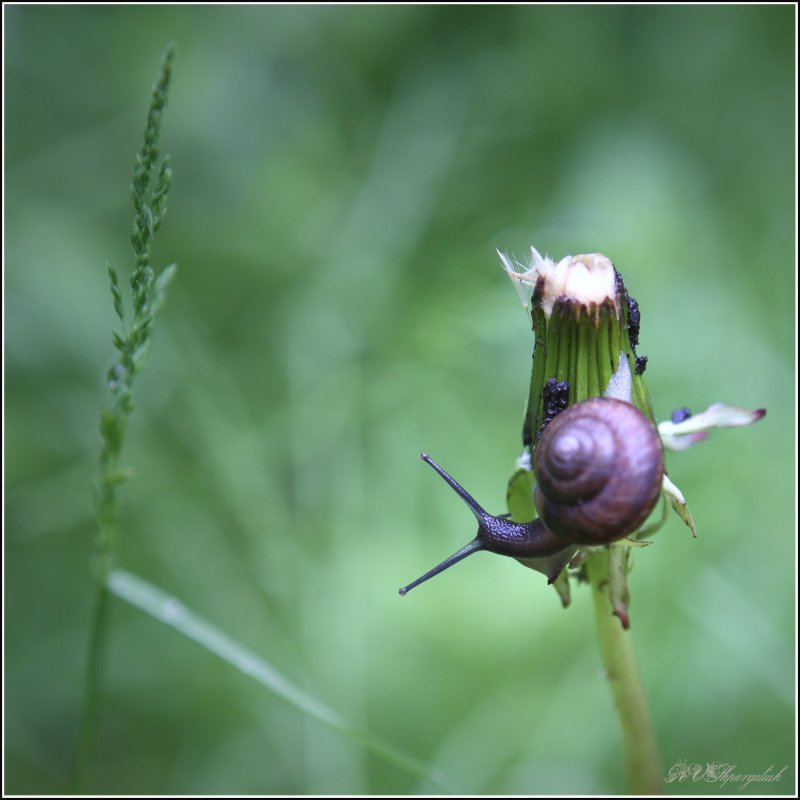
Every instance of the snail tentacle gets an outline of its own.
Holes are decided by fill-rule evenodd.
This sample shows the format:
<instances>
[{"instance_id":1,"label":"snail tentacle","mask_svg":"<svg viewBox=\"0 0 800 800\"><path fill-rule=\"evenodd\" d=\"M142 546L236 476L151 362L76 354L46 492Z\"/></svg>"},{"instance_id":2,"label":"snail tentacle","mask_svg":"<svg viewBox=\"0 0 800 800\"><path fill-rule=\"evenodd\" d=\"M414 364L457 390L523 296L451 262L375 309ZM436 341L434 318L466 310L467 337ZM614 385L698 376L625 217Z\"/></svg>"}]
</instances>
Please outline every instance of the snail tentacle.
<instances>
[{"instance_id":1,"label":"snail tentacle","mask_svg":"<svg viewBox=\"0 0 800 800\"><path fill-rule=\"evenodd\" d=\"M563 550L567 545L544 526L538 519L528 523L516 523L504 516L494 516L485 511L463 487L427 454L423 453L420 457L435 470L462 499L478 520L478 533L474 539L450 557L416 580L400 589L400 594L404 595L413 588L452 566L473 553L482 550L522 558L539 558L553 555Z\"/></svg>"}]
</instances>

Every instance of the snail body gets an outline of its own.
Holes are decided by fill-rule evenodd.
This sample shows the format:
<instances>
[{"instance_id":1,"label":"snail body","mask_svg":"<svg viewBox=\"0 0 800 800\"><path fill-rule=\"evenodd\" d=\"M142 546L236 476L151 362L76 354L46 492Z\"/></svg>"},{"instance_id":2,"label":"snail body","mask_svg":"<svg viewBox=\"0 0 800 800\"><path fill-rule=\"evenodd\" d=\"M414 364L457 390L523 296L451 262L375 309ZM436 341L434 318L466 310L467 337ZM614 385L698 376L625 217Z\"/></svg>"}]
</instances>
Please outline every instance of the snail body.
<instances>
[{"instance_id":1,"label":"snail body","mask_svg":"<svg viewBox=\"0 0 800 800\"><path fill-rule=\"evenodd\" d=\"M553 557L558 570L550 577L553 581L578 546L607 544L633 533L650 514L661 492L664 473L664 458L660 437L653 423L631 403L631 377L627 358L621 353L619 368L612 378L605 396L582 401L560 412L545 428L534 451L533 465L537 480L534 490L534 502L539 518L527 523L514 522L504 516L491 516L442 468L425 453L421 457L456 491L478 520L478 532L474 539L435 568L399 591L401 595L473 553L482 550L513 557L523 561Z\"/></svg>"}]
</instances>

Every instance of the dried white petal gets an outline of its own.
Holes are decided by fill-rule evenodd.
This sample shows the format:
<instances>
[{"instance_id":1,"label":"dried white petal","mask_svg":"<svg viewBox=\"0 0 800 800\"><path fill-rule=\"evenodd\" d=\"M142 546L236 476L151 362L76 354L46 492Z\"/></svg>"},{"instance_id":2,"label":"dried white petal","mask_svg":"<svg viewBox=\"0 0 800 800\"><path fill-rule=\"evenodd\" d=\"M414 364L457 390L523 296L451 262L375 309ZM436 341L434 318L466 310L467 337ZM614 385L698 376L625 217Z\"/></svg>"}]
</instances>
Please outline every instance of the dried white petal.
<instances>
[{"instance_id":1,"label":"dried white petal","mask_svg":"<svg viewBox=\"0 0 800 800\"><path fill-rule=\"evenodd\" d=\"M521 275L525 273L525 269L522 265L515 261L512 262L508 255L497 249L496 251L501 260L502 266L511 279L523 305L527 311L530 307L531 292L522 280Z\"/></svg>"},{"instance_id":2,"label":"dried white petal","mask_svg":"<svg viewBox=\"0 0 800 800\"><path fill-rule=\"evenodd\" d=\"M743 426L752 424L764 417L766 413L766 409L748 410L720 403L716 403L701 413L691 416L679 423L668 421L661 422L658 426L659 433L663 436L678 436L707 430L711 428L723 428Z\"/></svg>"},{"instance_id":3,"label":"dried white petal","mask_svg":"<svg viewBox=\"0 0 800 800\"><path fill-rule=\"evenodd\" d=\"M709 435L705 432L698 432L682 436L678 436L664 433L659 430L663 446L667 449L674 451L679 451L687 449L691 446L707 439Z\"/></svg>"},{"instance_id":4,"label":"dried white petal","mask_svg":"<svg viewBox=\"0 0 800 800\"><path fill-rule=\"evenodd\" d=\"M530 296L539 279L543 277L542 296L542 306L547 317L551 314L554 303L560 297L565 297L583 304L600 303L607 299L615 300L615 272L612 262L605 256L599 253L564 257L557 263L547 257L543 258L533 246L531 250L532 257L531 264L527 269L509 259L507 255L498 250L498 254L505 269L516 286L526 309L530 307Z\"/></svg>"}]
</instances>

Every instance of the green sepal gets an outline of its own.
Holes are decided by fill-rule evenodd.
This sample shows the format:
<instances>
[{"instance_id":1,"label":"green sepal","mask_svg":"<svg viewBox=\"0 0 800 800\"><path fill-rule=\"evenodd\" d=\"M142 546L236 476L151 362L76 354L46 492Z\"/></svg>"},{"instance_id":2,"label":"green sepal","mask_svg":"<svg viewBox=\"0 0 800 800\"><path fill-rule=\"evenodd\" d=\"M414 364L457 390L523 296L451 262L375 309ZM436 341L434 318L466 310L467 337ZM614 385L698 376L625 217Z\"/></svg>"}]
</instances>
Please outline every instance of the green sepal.
<instances>
[{"instance_id":1,"label":"green sepal","mask_svg":"<svg viewBox=\"0 0 800 800\"><path fill-rule=\"evenodd\" d=\"M561 572L556 580L552 584L559 596L563 608L568 608L571 603L571 592L569 580L569 576L566 566Z\"/></svg>"},{"instance_id":2,"label":"green sepal","mask_svg":"<svg viewBox=\"0 0 800 800\"><path fill-rule=\"evenodd\" d=\"M511 520L524 523L529 522L538 517L533 502L533 490L535 483L535 477L532 471L519 468L510 478L507 489L507 505Z\"/></svg>"},{"instance_id":3,"label":"green sepal","mask_svg":"<svg viewBox=\"0 0 800 800\"><path fill-rule=\"evenodd\" d=\"M628 610L630 598L627 579L630 548L622 542L618 542L608 545L609 557L609 596L614 615L618 617L623 628L627 630L630 626Z\"/></svg>"},{"instance_id":4,"label":"green sepal","mask_svg":"<svg viewBox=\"0 0 800 800\"><path fill-rule=\"evenodd\" d=\"M669 501L673 509L683 521L691 531L694 538L698 536L692 516L684 497L682 493L665 474L663 481L663 492Z\"/></svg>"}]
</instances>

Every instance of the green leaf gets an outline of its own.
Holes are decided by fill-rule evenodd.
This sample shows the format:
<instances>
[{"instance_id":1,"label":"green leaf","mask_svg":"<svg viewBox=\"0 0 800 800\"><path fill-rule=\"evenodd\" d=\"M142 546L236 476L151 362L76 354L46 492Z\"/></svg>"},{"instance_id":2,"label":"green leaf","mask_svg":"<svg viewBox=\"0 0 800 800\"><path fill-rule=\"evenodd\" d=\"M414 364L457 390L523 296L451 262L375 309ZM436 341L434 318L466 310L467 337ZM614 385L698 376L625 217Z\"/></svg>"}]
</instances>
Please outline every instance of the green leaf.
<instances>
[{"instance_id":1,"label":"green leaf","mask_svg":"<svg viewBox=\"0 0 800 800\"><path fill-rule=\"evenodd\" d=\"M174 278L177 271L177 264L173 263L163 269L159 275L155 278L152 305L152 310L154 314L162 304L166 296L166 290Z\"/></svg>"},{"instance_id":2,"label":"green leaf","mask_svg":"<svg viewBox=\"0 0 800 800\"><path fill-rule=\"evenodd\" d=\"M307 715L349 736L386 761L427 780L444 791L448 791L443 777L415 756L407 753L361 729L328 705L294 684L264 659L188 608L179 600L134 574L121 570L113 570L105 583L109 591L121 599L193 640Z\"/></svg>"},{"instance_id":3,"label":"green leaf","mask_svg":"<svg viewBox=\"0 0 800 800\"><path fill-rule=\"evenodd\" d=\"M124 309L123 300L119 286L118 277L116 271L111 264L107 262L107 269L110 281L110 286L115 310L121 322L124 321Z\"/></svg>"},{"instance_id":4,"label":"green leaf","mask_svg":"<svg viewBox=\"0 0 800 800\"><path fill-rule=\"evenodd\" d=\"M135 349L132 355L132 361L134 373L140 372L146 362L149 347L147 341L145 341Z\"/></svg>"},{"instance_id":5,"label":"green leaf","mask_svg":"<svg viewBox=\"0 0 800 800\"><path fill-rule=\"evenodd\" d=\"M511 520L518 522L528 522L538 517L533 502L533 490L535 483L535 477L532 471L520 468L511 475L507 490L507 505Z\"/></svg>"}]
</instances>

